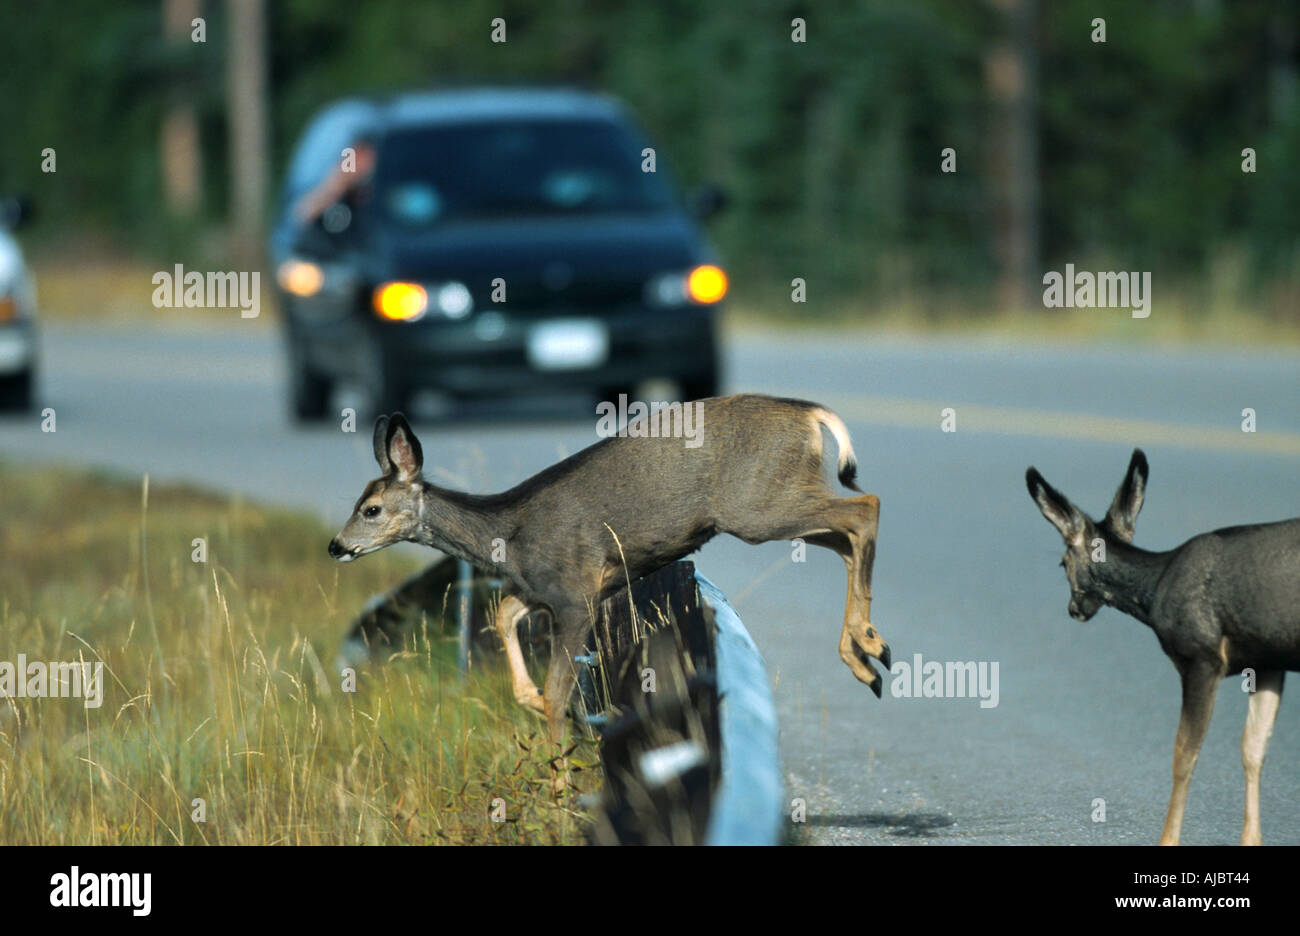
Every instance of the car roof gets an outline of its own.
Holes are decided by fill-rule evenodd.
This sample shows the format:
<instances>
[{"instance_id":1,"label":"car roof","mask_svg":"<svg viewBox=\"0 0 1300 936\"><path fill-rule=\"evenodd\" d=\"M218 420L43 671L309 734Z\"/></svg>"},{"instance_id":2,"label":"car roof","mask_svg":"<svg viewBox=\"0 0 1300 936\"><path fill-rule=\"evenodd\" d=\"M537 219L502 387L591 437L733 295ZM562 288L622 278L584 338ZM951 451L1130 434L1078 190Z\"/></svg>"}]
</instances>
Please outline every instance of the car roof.
<instances>
[{"instance_id":1,"label":"car roof","mask_svg":"<svg viewBox=\"0 0 1300 936\"><path fill-rule=\"evenodd\" d=\"M370 132L381 134L391 131L442 123L458 123L518 118L539 120L592 119L621 120L628 116L622 105L611 96L572 88L520 87L491 86L407 92L377 98L351 98L333 103L317 114L317 121L336 111L346 112L353 123L362 125Z\"/></svg>"},{"instance_id":2,"label":"car roof","mask_svg":"<svg viewBox=\"0 0 1300 936\"><path fill-rule=\"evenodd\" d=\"M405 94L393 99L382 111L386 123L392 126L505 118L556 119L591 118L617 119L625 116L622 107L611 98L603 95L571 89L519 88L472 88L448 91Z\"/></svg>"}]
</instances>

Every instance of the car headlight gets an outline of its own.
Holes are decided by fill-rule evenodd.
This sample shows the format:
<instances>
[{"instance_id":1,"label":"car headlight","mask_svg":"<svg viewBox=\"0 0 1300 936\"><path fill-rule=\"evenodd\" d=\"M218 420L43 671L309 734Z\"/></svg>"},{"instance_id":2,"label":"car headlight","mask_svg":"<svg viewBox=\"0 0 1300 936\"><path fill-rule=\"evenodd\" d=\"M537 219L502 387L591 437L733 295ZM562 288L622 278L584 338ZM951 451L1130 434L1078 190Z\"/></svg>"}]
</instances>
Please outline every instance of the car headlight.
<instances>
[{"instance_id":1,"label":"car headlight","mask_svg":"<svg viewBox=\"0 0 1300 936\"><path fill-rule=\"evenodd\" d=\"M35 296L31 282L19 277L18 281L0 282L0 324L28 318L35 304Z\"/></svg>"},{"instance_id":2,"label":"car headlight","mask_svg":"<svg viewBox=\"0 0 1300 936\"><path fill-rule=\"evenodd\" d=\"M324 282L324 273L321 267L312 262L291 258L282 263L277 270L277 281L283 290L293 295L306 298L315 295L322 289Z\"/></svg>"},{"instance_id":3,"label":"car headlight","mask_svg":"<svg viewBox=\"0 0 1300 936\"><path fill-rule=\"evenodd\" d=\"M466 285L456 280L427 286L410 282L396 281L382 284L374 290L374 309L379 317L392 321L414 321L429 315L437 314L450 319L462 319L469 315L473 307L472 295Z\"/></svg>"},{"instance_id":4,"label":"car headlight","mask_svg":"<svg viewBox=\"0 0 1300 936\"><path fill-rule=\"evenodd\" d=\"M28 317L35 304L34 285L28 275L20 252L16 246L4 239L0 239L0 322L7 322Z\"/></svg>"},{"instance_id":5,"label":"car headlight","mask_svg":"<svg viewBox=\"0 0 1300 936\"><path fill-rule=\"evenodd\" d=\"M469 314L472 308L472 296L469 290L462 282L449 282L439 287L435 294L435 303L438 309L449 318L456 319L462 318Z\"/></svg>"},{"instance_id":6,"label":"car headlight","mask_svg":"<svg viewBox=\"0 0 1300 936\"><path fill-rule=\"evenodd\" d=\"M717 303L725 296L729 285L726 275L719 267L712 265L701 265L684 272L673 272L657 275L648 281L645 288L645 299L649 305L664 308L674 308L689 304L710 305Z\"/></svg>"},{"instance_id":7,"label":"car headlight","mask_svg":"<svg viewBox=\"0 0 1300 936\"><path fill-rule=\"evenodd\" d=\"M383 284L375 289L373 299L375 312L382 318L392 321L413 321L423 316L428 307L428 295L426 290L418 284L398 281Z\"/></svg>"},{"instance_id":8,"label":"car headlight","mask_svg":"<svg viewBox=\"0 0 1300 936\"><path fill-rule=\"evenodd\" d=\"M721 300L727 292L728 282L726 275L719 267L712 265L702 265L691 270L687 278L687 295L693 301L700 304L712 304Z\"/></svg>"}]
</instances>

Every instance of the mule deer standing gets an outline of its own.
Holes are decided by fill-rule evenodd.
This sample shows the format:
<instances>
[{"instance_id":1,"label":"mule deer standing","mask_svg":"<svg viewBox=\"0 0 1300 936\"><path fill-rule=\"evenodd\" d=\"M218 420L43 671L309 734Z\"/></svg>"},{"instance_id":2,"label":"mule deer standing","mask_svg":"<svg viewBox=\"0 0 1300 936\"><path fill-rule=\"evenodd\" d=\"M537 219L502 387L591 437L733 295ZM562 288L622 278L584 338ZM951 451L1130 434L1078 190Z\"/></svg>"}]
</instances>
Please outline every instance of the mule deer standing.
<instances>
[{"instance_id":1,"label":"mule deer standing","mask_svg":"<svg viewBox=\"0 0 1300 936\"><path fill-rule=\"evenodd\" d=\"M375 425L374 453L384 475L367 486L345 526L329 545L329 555L344 562L402 540L423 543L496 572L511 583L495 620L507 652L516 699L546 714L553 740L563 738L567 702L575 679L571 659L581 651L598 602L625 584L692 552L719 533L729 533L749 543L798 538L837 551L848 566L848 595L839 651L854 675L880 696L883 680L868 660L874 657L890 668L890 649L872 627L869 615L879 502L874 495L836 499L823 477L821 426L837 439L839 481L855 491L856 464L847 430L838 416L812 402L740 394L690 403L706 436L695 448L670 435L643 437L633 431L601 440L503 493L483 496L442 489L422 480L422 447L401 414L380 418ZM516 629L518 621L534 609L547 609L553 617L552 654L543 694L527 675ZM494 543L505 546L503 562L493 560Z\"/></svg>"},{"instance_id":2,"label":"mule deer standing","mask_svg":"<svg viewBox=\"0 0 1300 936\"><path fill-rule=\"evenodd\" d=\"M1219 680L1250 667L1257 674L1241 744L1246 788L1242 844L1260 844L1259 775L1280 700L1286 671L1300 669L1300 519L1222 529L1195 537L1170 552L1152 553L1131 545L1136 517L1142 506L1149 468L1144 453L1135 449L1126 476L1101 524L1094 523L1030 467L1026 476L1029 492L1043 513L1064 538L1067 548L1063 562L1071 589L1068 613L1081 622L1090 619L1103 604L1119 609L1151 627L1182 678L1182 712L1174 747L1173 787L1160 844L1178 845L1190 779L1212 714ZM1104 561L1090 561L1098 538L1104 543Z\"/></svg>"}]
</instances>

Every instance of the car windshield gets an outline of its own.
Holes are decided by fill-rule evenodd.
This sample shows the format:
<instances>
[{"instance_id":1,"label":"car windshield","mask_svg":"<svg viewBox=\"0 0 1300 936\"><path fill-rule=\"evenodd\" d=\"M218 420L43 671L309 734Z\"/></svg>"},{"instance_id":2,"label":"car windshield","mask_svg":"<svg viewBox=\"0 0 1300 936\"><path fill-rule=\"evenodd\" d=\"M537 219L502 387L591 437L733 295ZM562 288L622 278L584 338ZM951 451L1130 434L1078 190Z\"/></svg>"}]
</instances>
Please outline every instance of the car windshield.
<instances>
[{"instance_id":1,"label":"car windshield","mask_svg":"<svg viewBox=\"0 0 1300 936\"><path fill-rule=\"evenodd\" d=\"M403 226L424 227L447 219L649 211L672 205L671 188L655 173L641 171L641 143L625 128L609 121L557 120L458 124L405 130L388 135L381 145L376 168L375 192L380 215Z\"/></svg>"}]
</instances>

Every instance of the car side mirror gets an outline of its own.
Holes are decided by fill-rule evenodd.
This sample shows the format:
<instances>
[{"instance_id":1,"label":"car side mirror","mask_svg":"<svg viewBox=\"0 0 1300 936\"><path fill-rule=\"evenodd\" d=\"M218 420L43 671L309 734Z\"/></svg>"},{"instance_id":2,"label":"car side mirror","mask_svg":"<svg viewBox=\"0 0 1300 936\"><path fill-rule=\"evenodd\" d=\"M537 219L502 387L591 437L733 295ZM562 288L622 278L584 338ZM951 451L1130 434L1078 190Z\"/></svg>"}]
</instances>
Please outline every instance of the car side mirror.
<instances>
[{"instance_id":1,"label":"car side mirror","mask_svg":"<svg viewBox=\"0 0 1300 936\"><path fill-rule=\"evenodd\" d=\"M292 249L295 254L311 257L327 257L337 253L345 244L351 234L354 222L352 209L344 202L340 201L333 204L313 220L298 229L293 240Z\"/></svg>"},{"instance_id":2,"label":"car side mirror","mask_svg":"<svg viewBox=\"0 0 1300 936\"><path fill-rule=\"evenodd\" d=\"M352 207L343 199L329 206L315 222L327 235L334 237L342 237L347 235L354 223L354 213Z\"/></svg>"},{"instance_id":3,"label":"car side mirror","mask_svg":"<svg viewBox=\"0 0 1300 936\"><path fill-rule=\"evenodd\" d=\"M11 230L16 230L30 222L33 214L32 206L30 200L24 196L10 196L0 199L0 224Z\"/></svg>"},{"instance_id":4,"label":"car side mirror","mask_svg":"<svg viewBox=\"0 0 1300 936\"><path fill-rule=\"evenodd\" d=\"M315 223L311 223L297 230L292 240L291 249L292 253L303 257L316 258L323 258L336 252L336 248L330 237Z\"/></svg>"},{"instance_id":5,"label":"car side mirror","mask_svg":"<svg viewBox=\"0 0 1300 936\"><path fill-rule=\"evenodd\" d=\"M710 219L723 211L729 205L729 197L723 188L713 183L706 183L696 188L689 201L690 211L695 218L702 221Z\"/></svg>"}]
</instances>

